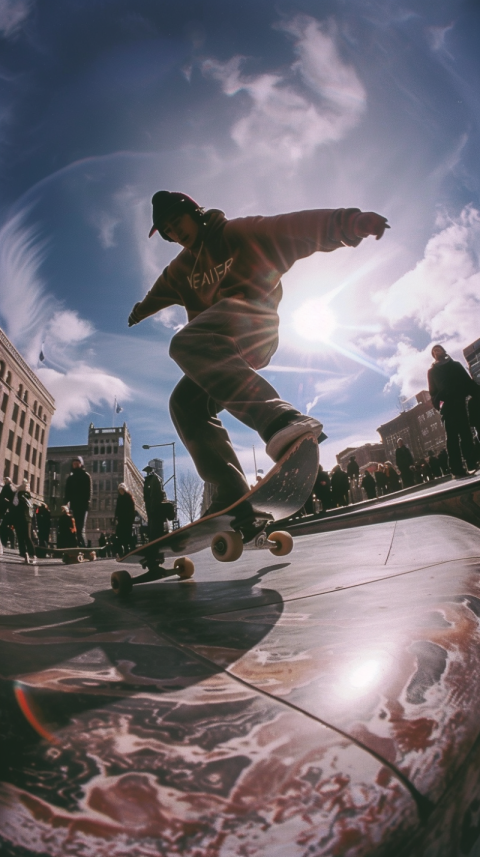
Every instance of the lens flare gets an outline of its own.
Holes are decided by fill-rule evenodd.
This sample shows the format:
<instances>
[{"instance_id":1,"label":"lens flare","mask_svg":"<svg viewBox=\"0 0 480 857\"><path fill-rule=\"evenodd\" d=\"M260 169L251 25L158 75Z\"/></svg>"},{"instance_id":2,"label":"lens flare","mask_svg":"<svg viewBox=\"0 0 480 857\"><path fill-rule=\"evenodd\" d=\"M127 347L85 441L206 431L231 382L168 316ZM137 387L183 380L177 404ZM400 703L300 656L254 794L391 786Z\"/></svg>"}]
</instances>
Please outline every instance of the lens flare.
<instances>
[{"instance_id":1,"label":"lens flare","mask_svg":"<svg viewBox=\"0 0 480 857\"><path fill-rule=\"evenodd\" d=\"M296 332L301 338L310 342L324 343L328 343L332 336L338 325L335 315L328 303L323 298L315 298L305 301L293 314L293 325Z\"/></svg>"}]
</instances>

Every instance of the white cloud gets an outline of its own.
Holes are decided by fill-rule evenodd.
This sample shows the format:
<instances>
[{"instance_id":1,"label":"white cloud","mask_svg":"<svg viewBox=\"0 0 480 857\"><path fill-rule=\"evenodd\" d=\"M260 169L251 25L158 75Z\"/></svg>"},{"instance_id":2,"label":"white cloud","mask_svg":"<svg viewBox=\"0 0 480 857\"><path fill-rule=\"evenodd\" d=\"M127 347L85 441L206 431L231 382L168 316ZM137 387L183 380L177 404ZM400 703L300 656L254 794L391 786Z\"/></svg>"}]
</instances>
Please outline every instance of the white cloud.
<instances>
[{"instance_id":1,"label":"white cloud","mask_svg":"<svg viewBox=\"0 0 480 857\"><path fill-rule=\"evenodd\" d=\"M389 387L397 383L404 395L411 395L426 387L426 371L432 360L430 350L434 341L441 341L452 356L462 360L463 347L480 337L480 212L471 206L467 206L456 219L440 214L437 223L438 231L427 243L423 259L410 271L399 279L387 290L374 295L380 313L394 326L402 325L409 330L409 338L399 343L394 354L379 361L392 374ZM412 345L415 330L428 334L430 341L423 351Z\"/></svg>"},{"instance_id":2,"label":"white cloud","mask_svg":"<svg viewBox=\"0 0 480 857\"><path fill-rule=\"evenodd\" d=\"M115 395L123 400L130 398L130 390L120 379L88 364L85 359L85 341L95 332L91 322L80 317L76 311L65 308L56 297L48 293L39 274L39 269L46 252L46 243L40 241L36 230L24 228L23 222L28 211L23 211L10 219L0 231L0 314L7 334L25 359L35 370L56 401L56 411L53 424L60 428L91 411L91 406L104 399L112 403ZM38 359L42 345L45 356L45 364L38 368Z\"/></svg>"},{"instance_id":3,"label":"white cloud","mask_svg":"<svg viewBox=\"0 0 480 857\"><path fill-rule=\"evenodd\" d=\"M414 268L399 279L388 290L375 294L374 299L378 304L378 311L393 325L408 319L430 334L433 339L446 338L455 338L459 341L475 339L480 335L479 311L480 307L480 212L471 206L464 209L456 220L443 215L438 219L439 232L428 241L423 258Z\"/></svg>"},{"instance_id":4,"label":"white cloud","mask_svg":"<svg viewBox=\"0 0 480 857\"><path fill-rule=\"evenodd\" d=\"M295 38L295 52L298 58L287 71L248 75L241 73L246 59L238 55L225 63L210 58L202 63L203 73L219 81L225 94L231 96L243 91L250 97L249 112L234 124L231 130L231 137L243 151L253 157L266 156L285 161L295 162L313 153L319 145L341 139L359 120L365 109L366 93L353 68L343 62L336 48L334 31L328 32L312 17L298 16L278 27Z\"/></svg>"},{"instance_id":5,"label":"white cloud","mask_svg":"<svg viewBox=\"0 0 480 857\"><path fill-rule=\"evenodd\" d=\"M30 0L0 0L0 32L7 38L15 34L28 16L32 8L33 4Z\"/></svg>"},{"instance_id":6,"label":"white cloud","mask_svg":"<svg viewBox=\"0 0 480 857\"><path fill-rule=\"evenodd\" d=\"M60 429L65 427L72 422L91 412L93 407L99 405L103 400L112 409L115 396L122 402L130 398L130 394L128 386L118 378L86 364L81 363L63 373L49 367L42 367L37 370L38 377L55 398L56 410L52 422L53 426Z\"/></svg>"},{"instance_id":7,"label":"white cloud","mask_svg":"<svg viewBox=\"0 0 480 857\"><path fill-rule=\"evenodd\" d=\"M92 215L92 223L97 229L101 246L105 249L109 249L116 246L115 235L115 230L120 221L119 219L104 211L100 211Z\"/></svg>"},{"instance_id":8,"label":"white cloud","mask_svg":"<svg viewBox=\"0 0 480 857\"><path fill-rule=\"evenodd\" d=\"M360 376L360 372L355 375L341 376L337 376L316 382L314 386L315 395L312 401L306 404L306 410L307 414L313 410L320 400L327 398L329 403L346 401L348 389L355 384Z\"/></svg>"}]
</instances>

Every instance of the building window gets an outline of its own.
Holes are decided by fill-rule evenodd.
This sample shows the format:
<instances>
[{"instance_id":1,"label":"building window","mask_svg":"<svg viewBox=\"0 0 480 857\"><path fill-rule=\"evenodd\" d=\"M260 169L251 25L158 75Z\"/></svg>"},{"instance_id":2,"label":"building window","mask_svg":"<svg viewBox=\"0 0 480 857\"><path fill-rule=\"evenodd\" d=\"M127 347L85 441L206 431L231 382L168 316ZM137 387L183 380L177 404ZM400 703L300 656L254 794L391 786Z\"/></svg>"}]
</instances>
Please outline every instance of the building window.
<instances>
[{"instance_id":1,"label":"building window","mask_svg":"<svg viewBox=\"0 0 480 857\"><path fill-rule=\"evenodd\" d=\"M30 419L28 432L31 437L33 434L34 427L34 423L33 419Z\"/></svg>"},{"instance_id":2,"label":"building window","mask_svg":"<svg viewBox=\"0 0 480 857\"><path fill-rule=\"evenodd\" d=\"M114 446L113 450L114 454L117 454L118 452L118 446Z\"/></svg>"},{"instance_id":3,"label":"building window","mask_svg":"<svg viewBox=\"0 0 480 857\"><path fill-rule=\"evenodd\" d=\"M100 454L105 454L105 448L106 447L102 446L100 448Z\"/></svg>"},{"instance_id":4,"label":"building window","mask_svg":"<svg viewBox=\"0 0 480 857\"><path fill-rule=\"evenodd\" d=\"M41 442L42 446L44 442L44 437L45 433L43 429L42 428L41 437Z\"/></svg>"},{"instance_id":5,"label":"building window","mask_svg":"<svg viewBox=\"0 0 480 857\"><path fill-rule=\"evenodd\" d=\"M21 437L17 437L16 442L16 444L15 453L20 456L21 453L22 439Z\"/></svg>"},{"instance_id":6,"label":"building window","mask_svg":"<svg viewBox=\"0 0 480 857\"><path fill-rule=\"evenodd\" d=\"M106 461L106 470L107 472L111 472L111 467L112 463L110 459Z\"/></svg>"},{"instance_id":7,"label":"building window","mask_svg":"<svg viewBox=\"0 0 480 857\"><path fill-rule=\"evenodd\" d=\"M97 493L98 487L98 483L95 481L93 481L92 485L92 489L93 493Z\"/></svg>"},{"instance_id":8,"label":"building window","mask_svg":"<svg viewBox=\"0 0 480 857\"><path fill-rule=\"evenodd\" d=\"M111 484L110 480L106 480L105 485L105 489L106 491L110 491L111 489Z\"/></svg>"},{"instance_id":9,"label":"building window","mask_svg":"<svg viewBox=\"0 0 480 857\"><path fill-rule=\"evenodd\" d=\"M30 457L31 445L29 444L26 445L25 454L25 459L28 463L30 461Z\"/></svg>"},{"instance_id":10,"label":"building window","mask_svg":"<svg viewBox=\"0 0 480 857\"><path fill-rule=\"evenodd\" d=\"M16 485L18 482L18 474L19 476L18 469L18 465L14 465L13 470L13 481Z\"/></svg>"},{"instance_id":11,"label":"building window","mask_svg":"<svg viewBox=\"0 0 480 857\"><path fill-rule=\"evenodd\" d=\"M93 471L94 473L98 473L98 461L94 460L96 461L93 461Z\"/></svg>"},{"instance_id":12,"label":"building window","mask_svg":"<svg viewBox=\"0 0 480 857\"><path fill-rule=\"evenodd\" d=\"M20 422L19 424L22 429L24 428L25 422L26 412L24 411L22 411L20 415Z\"/></svg>"},{"instance_id":13,"label":"building window","mask_svg":"<svg viewBox=\"0 0 480 857\"><path fill-rule=\"evenodd\" d=\"M7 373L6 380L6 384L9 386L11 386L11 377L12 379L11 373L9 370Z\"/></svg>"},{"instance_id":14,"label":"building window","mask_svg":"<svg viewBox=\"0 0 480 857\"><path fill-rule=\"evenodd\" d=\"M36 451L35 447L32 451L32 465L35 466L36 466L37 449Z\"/></svg>"},{"instance_id":15,"label":"building window","mask_svg":"<svg viewBox=\"0 0 480 857\"><path fill-rule=\"evenodd\" d=\"M3 396L1 405L1 409L4 413L6 412L9 399L8 393L4 393Z\"/></svg>"},{"instance_id":16,"label":"building window","mask_svg":"<svg viewBox=\"0 0 480 857\"><path fill-rule=\"evenodd\" d=\"M38 458L38 467L41 468L42 464L42 454L40 451Z\"/></svg>"},{"instance_id":17,"label":"building window","mask_svg":"<svg viewBox=\"0 0 480 857\"><path fill-rule=\"evenodd\" d=\"M121 448L124 444L123 437L120 437L118 441L119 448L120 446Z\"/></svg>"},{"instance_id":18,"label":"building window","mask_svg":"<svg viewBox=\"0 0 480 857\"><path fill-rule=\"evenodd\" d=\"M5 364L3 360L0 360L0 379L3 379L5 371Z\"/></svg>"},{"instance_id":19,"label":"building window","mask_svg":"<svg viewBox=\"0 0 480 857\"><path fill-rule=\"evenodd\" d=\"M98 484L99 488L99 492L102 492L104 489L104 481L102 480L100 480Z\"/></svg>"},{"instance_id":20,"label":"building window","mask_svg":"<svg viewBox=\"0 0 480 857\"><path fill-rule=\"evenodd\" d=\"M105 499L105 508L106 510L110 510L111 506L111 497L109 496L108 495Z\"/></svg>"},{"instance_id":21,"label":"building window","mask_svg":"<svg viewBox=\"0 0 480 857\"><path fill-rule=\"evenodd\" d=\"M10 429L7 442L7 449L12 450L13 450L14 440L14 431Z\"/></svg>"},{"instance_id":22,"label":"building window","mask_svg":"<svg viewBox=\"0 0 480 857\"><path fill-rule=\"evenodd\" d=\"M117 472L118 470L118 460L113 460L112 464L113 472Z\"/></svg>"},{"instance_id":23,"label":"building window","mask_svg":"<svg viewBox=\"0 0 480 857\"><path fill-rule=\"evenodd\" d=\"M96 510L97 508L97 498L95 497L93 498L92 499L92 510ZM93 524L92 525L93 527Z\"/></svg>"},{"instance_id":24,"label":"building window","mask_svg":"<svg viewBox=\"0 0 480 857\"><path fill-rule=\"evenodd\" d=\"M40 494L40 477L37 477L36 482L37 480L37 494Z\"/></svg>"},{"instance_id":25,"label":"building window","mask_svg":"<svg viewBox=\"0 0 480 857\"><path fill-rule=\"evenodd\" d=\"M4 478L10 476L10 470L11 462L7 459L5 459L4 470Z\"/></svg>"},{"instance_id":26,"label":"building window","mask_svg":"<svg viewBox=\"0 0 480 857\"><path fill-rule=\"evenodd\" d=\"M25 390L23 398L23 400L27 405L28 403L28 392L29 391Z\"/></svg>"},{"instance_id":27,"label":"building window","mask_svg":"<svg viewBox=\"0 0 480 857\"><path fill-rule=\"evenodd\" d=\"M40 431L40 425L38 424L36 425L35 434L35 438L38 442Z\"/></svg>"},{"instance_id":28,"label":"building window","mask_svg":"<svg viewBox=\"0 0 480 857\"><path fill-rule=\"evenodd\" d=\"M15 403L13 407L12 416L12 420L16 423L18 418L19 408L19 407L18 403Z\"/></svg>"}]
</instances>

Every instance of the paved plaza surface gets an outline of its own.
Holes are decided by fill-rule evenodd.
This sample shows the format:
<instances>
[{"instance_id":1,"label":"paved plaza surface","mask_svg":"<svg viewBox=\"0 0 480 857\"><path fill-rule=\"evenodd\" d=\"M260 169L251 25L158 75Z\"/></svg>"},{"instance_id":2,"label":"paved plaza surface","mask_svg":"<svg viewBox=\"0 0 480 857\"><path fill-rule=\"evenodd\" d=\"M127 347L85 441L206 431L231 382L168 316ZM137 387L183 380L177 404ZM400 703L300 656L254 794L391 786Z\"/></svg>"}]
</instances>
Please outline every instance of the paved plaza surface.
<instances>
[{"instance_id":1,"label":"paved plaza surface","mask_svg":"<svg viewBox=\"0 0 480 857\"><path fill-rule=\"evenodd\" d=\"M0 854L102 857L188 854L194 857L377 857L385 854L430 857L478 854L480 793L480 559L480 530L470 523L443 514L296 536L293 554L278 559L266 551L246 551L235 564L216 563L208 549L194 556L196 573L190 582L174 578L137 586L122 600L110 589L110 574L120 566L112 559L67 566L55 559L39 560L38 566L26 566L9 550L0 559L0 677L1 699Z\"/></svg>"}]
</instances>

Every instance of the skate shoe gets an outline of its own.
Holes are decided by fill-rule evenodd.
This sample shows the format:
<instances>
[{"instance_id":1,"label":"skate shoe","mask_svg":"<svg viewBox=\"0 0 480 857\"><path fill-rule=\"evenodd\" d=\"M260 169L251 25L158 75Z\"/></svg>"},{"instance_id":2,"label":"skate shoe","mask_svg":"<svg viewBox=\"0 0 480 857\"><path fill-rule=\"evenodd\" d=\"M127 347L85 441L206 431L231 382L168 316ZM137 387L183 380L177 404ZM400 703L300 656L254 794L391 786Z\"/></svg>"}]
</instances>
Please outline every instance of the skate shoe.
<instances>
[{"instance_id":1,"label":"skate shoe","mask_svg":"<svg viewBox=\"0 0 480 857\"><path fill-rule=\"evenodd\" d=\"M290 446L299 438L303 435L308 433L312 433L318 438L321 434L324 426L319 421L312 417L301 415L295 418L283 428L273 434L266 444L266 452L276 463Z\"/></svg>"}]
</instances>

